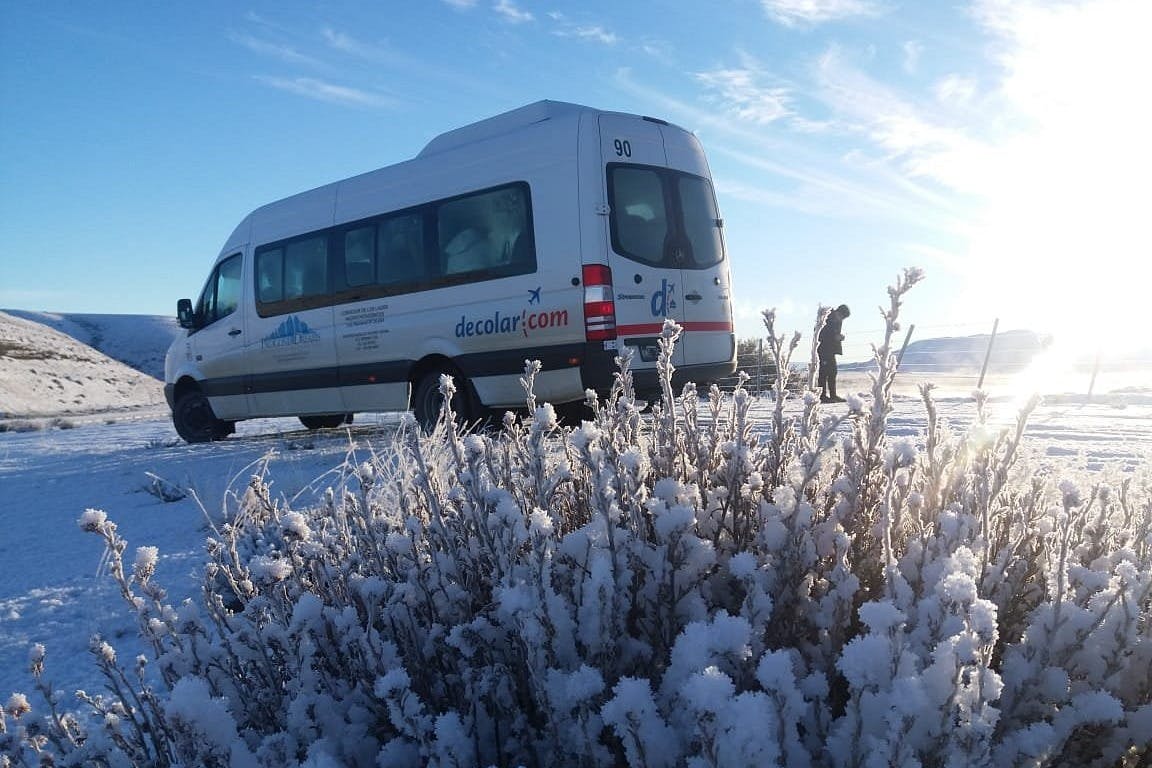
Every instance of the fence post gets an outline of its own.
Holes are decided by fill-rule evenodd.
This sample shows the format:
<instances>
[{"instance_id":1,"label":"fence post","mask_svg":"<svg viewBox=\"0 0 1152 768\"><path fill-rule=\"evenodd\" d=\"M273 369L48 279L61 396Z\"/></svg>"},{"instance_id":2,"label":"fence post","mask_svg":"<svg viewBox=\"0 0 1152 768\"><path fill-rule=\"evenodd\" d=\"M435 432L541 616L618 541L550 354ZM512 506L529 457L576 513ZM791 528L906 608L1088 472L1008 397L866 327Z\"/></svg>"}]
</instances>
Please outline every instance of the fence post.
<instances>
[{"instance_id":1,"label":"fence post","mask_svg":"<svg viewBox=\"0 0 1152 768\"><path fill-rule=\"evenodd\" d=\"M895 369L898 371L905 351L908 345L915 327L912 323L909 328L902 346L897 356Z\"/></svg>"},{"instance_id":2,"label":"fence post","mask_svg":"<svg viewBox=\"0 0 1152 768\"><path fill-rule=\"evenodd\" d=\"M1087 395L1086 402L1090 402L1092 398L1095 383L1100 365L1100 354L1098 349L1095 356L1094 364L1091 376Z\"/></svg>"},{"instance_id":3,"label":"fence post","mask_svg":"<svg viewBox=\"0 0 1152 768\"><path fill-rule=\"evenodd\" d=\"M984 380L998 327L999 319L995 318L994 324L979 377L977 389L982 389Z\"/></svg>"},{"instance_id":4,"label":"fence post","mask_svg":"<svg viewBox=\"0 0 1152 768\"><path fill-rule=\"evenodd\" d=\"M756 393L758 395L766 391L764 385L764 355L763 346L764 340L762 336L758 340L758 345L757 388Z\"/></svg>"}]
</instances>

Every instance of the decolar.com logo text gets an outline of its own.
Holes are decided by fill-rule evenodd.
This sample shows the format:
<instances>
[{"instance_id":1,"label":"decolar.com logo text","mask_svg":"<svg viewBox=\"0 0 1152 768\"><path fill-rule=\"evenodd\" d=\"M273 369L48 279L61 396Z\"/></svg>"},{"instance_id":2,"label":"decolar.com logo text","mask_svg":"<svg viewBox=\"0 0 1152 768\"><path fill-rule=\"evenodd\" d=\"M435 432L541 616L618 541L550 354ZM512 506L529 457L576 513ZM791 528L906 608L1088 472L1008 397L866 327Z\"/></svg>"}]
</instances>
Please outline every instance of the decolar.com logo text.
<instances>
[{"instance_id":1,"label":"decolar.com logo text","mask_svg":"<svg viewBox=\"0 0 1152 768\"><path fill-rule=\"evenodd\" d=\"M489 335L499 335L520 333L526 337L535 332L552 328L564 327L569 324L568 310L546 310L530 312L526 309L517 314L507 315L498 310L488 315L480 317L469 317L463 314L455 328L456 338L462 338Z\"/></svg>"}]
</instances>

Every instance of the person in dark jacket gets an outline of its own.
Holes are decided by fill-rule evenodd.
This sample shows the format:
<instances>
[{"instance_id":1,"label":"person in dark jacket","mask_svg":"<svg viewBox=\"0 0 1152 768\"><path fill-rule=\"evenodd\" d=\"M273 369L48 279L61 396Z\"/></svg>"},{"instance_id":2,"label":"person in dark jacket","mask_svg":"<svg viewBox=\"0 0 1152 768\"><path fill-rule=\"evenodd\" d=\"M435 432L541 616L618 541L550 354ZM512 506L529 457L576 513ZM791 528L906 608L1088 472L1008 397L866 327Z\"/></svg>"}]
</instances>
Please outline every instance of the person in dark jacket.
<instances>
[{"instance_id":1,"label":"person in dark jacket","mask_svg":"<svg viewBox=\"0 0 1152 768\"><path fill-rule=\"evenodd\" d=\"M836 356L843 353L842 342L844 338L842 328L843 320L851 315L848 305L843 304L830 311L818 335L817 354L819 362L818 371L818 385L821 391L821 403L844 402L844 399L838 396L836 390L836 382L838 370Z\"/></svg>"}]
</instances>

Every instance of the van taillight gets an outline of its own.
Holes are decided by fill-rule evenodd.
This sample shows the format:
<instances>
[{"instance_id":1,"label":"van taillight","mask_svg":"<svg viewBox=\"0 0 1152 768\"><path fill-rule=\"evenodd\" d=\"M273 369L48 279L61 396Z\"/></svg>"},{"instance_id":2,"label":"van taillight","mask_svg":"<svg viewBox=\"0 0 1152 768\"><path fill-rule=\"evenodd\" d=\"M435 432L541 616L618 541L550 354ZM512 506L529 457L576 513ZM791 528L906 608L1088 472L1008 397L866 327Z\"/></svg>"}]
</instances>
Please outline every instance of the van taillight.
<instances>
[{"instance_id":1,"label":"van taillight","mask_svg":"<svg viewBox=\"0 0 1152 768\"><path fill-rule=\"evenodd\" d=\"M582 277L584 285L584 310L586 334L586 341L604 341L617 339L611 272L610 268L605 265L591 264L582 266Z\"/></svg>"}]
</instances>

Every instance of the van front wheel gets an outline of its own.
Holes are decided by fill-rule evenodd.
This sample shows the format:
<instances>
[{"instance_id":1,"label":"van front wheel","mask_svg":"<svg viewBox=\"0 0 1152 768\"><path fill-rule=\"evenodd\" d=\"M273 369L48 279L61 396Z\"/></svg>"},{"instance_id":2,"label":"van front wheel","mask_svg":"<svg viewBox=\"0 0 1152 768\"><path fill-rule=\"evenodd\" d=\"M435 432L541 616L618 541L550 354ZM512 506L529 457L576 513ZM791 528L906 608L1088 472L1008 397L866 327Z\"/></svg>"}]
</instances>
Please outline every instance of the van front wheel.
<instances>
[{"instance_id":1,"label":"van front wheel","mask_svg":"<svg viewBox=\"0 0 1152 768\"><path fill-rule=\"evenodd\" d=\"M207 398L202 392L194 390L182 394L176 402L172 415L174 426L180 437L189 443L200 443L223 439L233 431L233 425L216 417Z\"/></svg>"},{"instance_id":2,"label":"van front wheel","mask_svg":"<svg viewBox=\"0 0 1152 768\"><path fill-rule=\"evenodd\" d=\"M456 389L451 403L457 422L466 424L472 418L468 394L468 381L454 371L442 368L435 368L424 375L417 384L412 394L412 407L416 420L426 434L430 434L434 428L440 414L444 400L443 395L440 390L440 379L442 374L447 374L453 377Z\"/></svg>"}]
</instances>

